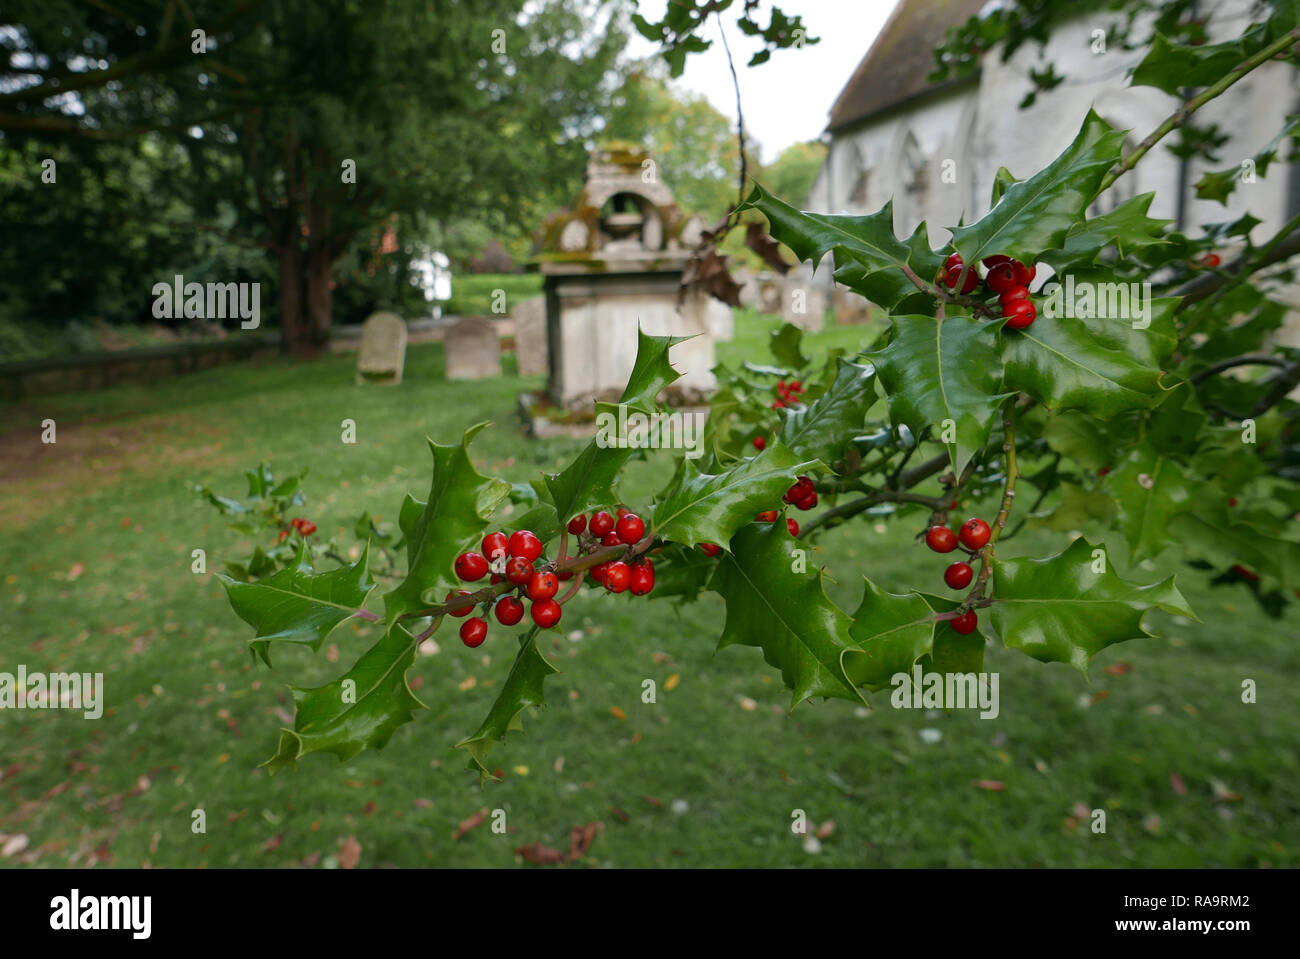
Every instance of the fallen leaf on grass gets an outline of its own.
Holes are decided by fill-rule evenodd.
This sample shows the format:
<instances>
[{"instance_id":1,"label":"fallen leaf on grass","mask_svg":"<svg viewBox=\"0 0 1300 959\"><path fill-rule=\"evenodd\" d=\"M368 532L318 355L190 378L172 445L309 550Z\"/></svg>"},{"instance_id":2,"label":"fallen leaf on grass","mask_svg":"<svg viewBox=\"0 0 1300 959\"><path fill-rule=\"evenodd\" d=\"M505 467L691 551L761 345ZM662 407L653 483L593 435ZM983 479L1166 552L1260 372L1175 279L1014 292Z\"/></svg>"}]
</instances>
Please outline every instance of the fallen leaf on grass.
<instances>
[{"instance_id":1,"label":"fallen leaf on grass","mask_svg":"<svg viewBox=\"0 0 1300 959\"><path fill-rule=\"evenodd\" d=\"M565 854L558 850L546 846L540 842L536 842L513 850L526 861L536 865L555 865L565 862Z\"/></svg>"},{"instance_id":2,"label":"fallen leaf on grass","mask_svg":"<svg viewBox=\"0 0 1300 959\"><path fill-rule=\"evenodd\" d=\"M1104 669L1105 673L1112 676L1122 676L1132 671L1133 667L1131 663L1127 661L1121 661L1108 665Z\"/></svg>"},{"instance_id":3,"label":"fallen leaf on grass","mask_svg":"<svg viewBox=\"0 0 1300 959\"><path fill-rule=\"evenodd\" d=\"M820 840L824 840L830 837L835 832L836 824L834 820L828 820L820 825L816 831L815 835Z\"/></svg>"},{"instance_id":4,"label":"fallen leaf on grass","mask_svg":"<svg viewBox=\"0 0 1300 959\"><path fill-rule=\"evenodd\" d=\"M610 714L615 718L621 720L625 720L627 717L625 712L620 708L616 706L610 707Z\"/></svg>"},{"instance_id":5,"label":"fallen leaf on grass","mask_svg":"<svg viewBox=\"0 0 1300 959\"><path fill-rule=\"evenodd\" d=\"M1177 795L1182 796L1187 794L1187 788L1184 782L1177 772L1171 772L1170 777L1170 783L1173 790Z\"/></svg>"},{"instance_id":6,"label":"fallen leaf on grass","mask_svg":"<svg viewBox=\"0 0 1300 959\"><path fill-rule=\"evenodd\" d=\"M484 807L466 819L461 821L453 834L453 840L459 840L464 834L485 822L489 814L488 808Z\"/></svg>"},{"instance_id":7,"label":"fallen leaf on grass","mask_svg":"<svg viewBox=\"0 0 1300 959\"><path fill-rule=\"evenodd\" d=\"M975 787L983 790L1000 792L1004 790L1005 786L1003 782L994 780L976 780L972 783Z\"/></svg>"},{"instance_id":8,"label":"fallen leaf on grass","mask_svg":"<svg viewBox=\"0 0 1300 959\"><path fill-rule=\"evenodd\" d=\"M667 678L664 684L665 691L671 691L676 688L680 681L680 674L674 673Z\"/></svg>"},{"instance_id":9,"label":"fallen leaf on grass","mask_svg":"<svg viewBox=\"0 0 1300 959\"><path fill-rule=\"evenodd\" d=\"M278 849L281 845L283 841L283 834L277 834L265 842L262 847L263 852L272 852Z\"/></svg>"},{"instance_id":10,"label":"fallen leaf on grass","mask_svg":"<svg viewBox=\"0 0 1300 959\"><path fill-rule=\"evenodd\" d=\"M625 824L629 822L630 818L626 811L616 806L611 806L610 811L614 818L620 822Z\"/></svg>"},{"instance_id":11,"label":"fallen leaf on grass","mask_svg":"<svg viewBox=\"0 0 1300 959\"><path fill-rule=\"evenodd\" d=\"M343 840L338 856L340 868L347 869L356 868L360 860L362 849L361 845L354 836L348 836Z\"/></svg>"}]
</instances>

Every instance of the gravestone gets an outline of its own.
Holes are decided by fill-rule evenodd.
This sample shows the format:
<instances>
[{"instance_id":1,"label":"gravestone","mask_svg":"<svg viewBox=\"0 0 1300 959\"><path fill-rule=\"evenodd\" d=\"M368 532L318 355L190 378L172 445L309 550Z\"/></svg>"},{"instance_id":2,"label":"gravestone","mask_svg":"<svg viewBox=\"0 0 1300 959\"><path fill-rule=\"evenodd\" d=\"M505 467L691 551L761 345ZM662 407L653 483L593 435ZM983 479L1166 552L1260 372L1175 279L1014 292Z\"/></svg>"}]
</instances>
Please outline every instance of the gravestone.
<instances>
[{"instance_id":1,"label":"gravestone","mask_svg":"<svg viewBox=\"0 0 1300 959\"><path fill-rule=\"evenodd\" d=\"M778 274L764 271L756 276L754 282L754 305L760 314L777 315L782 314L782 303L785 287L784 278Z\"/></svg>"},{"instance_id":2,"label":"gravestone","mask_svg":"<svg viewBox=\"0 0 1300 959\"><path fill-rule=\"evenodd\" d=\"M446 329L444 336L447 380L473 380L501 376L499 338L493 321L483 318L465 317Z\"/></svg>"},{"instance_id":3,"label":"gravestone","mask_svg":"<svg viewBox=\"0 0 1300 959\"><path fill-rule=\"evenodd\" d=\"M358 382L375 382L395 385L401 383L407 342L407 328L404 320L392 312L376 312L366 319L363 325L358 363Z\"/></svg>"},{"instance_id":4,"label":"gravestone","mask_svg":"<svg viewBox=\"0 0 1300 959\"><path fill-rule=\"evenodd\" d=\"M816 332L823 328L826 297L821 284L815 281L812 270L806 263L787 274L782 292L781 311L784 322L794 325L805 331Z\"/></svg>"},{"instance_id":5,"label":"gravestone","mask_svg":"<svg viewBox=\"0 0 1300 959\"><path fill-rule=\"evenodd\" d=\"M514 325L514 338L519 376L544 375L549 372L547 339L545 296L535 296L517 302L509 312Z\"/></svg>"},{"instance_id":6,"label":"gravestone","mask_svg":"<svg viewBox=\"0 0 1300 959\"><path fill-rule=\"evenodd\" d=\"M871 317L871 305L863 296L837 283L833 288L832 300L835 317L838 325L855 325L869 322Z\"/></svg>"},{"instance_id":7,"label":"gravestone","mask_svg":"<svg viewBox=\"0 0 1300 959\"><path fill-rule=\"evenodd\" d=\"M541 251L532 264L543 274L546 296L549 369L548 391L553 402L572 411L589 411L594 400L616 401L626 384L637 354L638 332L687 338L673 349L673 366L683 375L666 389L671 403L689 404L704 398L714 390L714 341L717 334L730 335L730 313L725 316L694 295L679 303L680 285L702 222L685 216L658 175L658 164L637 146L617 142L596 150L590 155L585 186L571 209L557 212L544 224Z\"/></svg>"},{"instance_id":8,"label":"gravestone","mask_svg":"<svg viewBox=\"0 0 1300 959\"><path fill-rule=\"evenodd\" d=\"M751 308L758 307L758 292L755 273L750 267L742 265L730 271L733 280L739 287L738 297L740 306Z\"/></svg>"}]
</instances>

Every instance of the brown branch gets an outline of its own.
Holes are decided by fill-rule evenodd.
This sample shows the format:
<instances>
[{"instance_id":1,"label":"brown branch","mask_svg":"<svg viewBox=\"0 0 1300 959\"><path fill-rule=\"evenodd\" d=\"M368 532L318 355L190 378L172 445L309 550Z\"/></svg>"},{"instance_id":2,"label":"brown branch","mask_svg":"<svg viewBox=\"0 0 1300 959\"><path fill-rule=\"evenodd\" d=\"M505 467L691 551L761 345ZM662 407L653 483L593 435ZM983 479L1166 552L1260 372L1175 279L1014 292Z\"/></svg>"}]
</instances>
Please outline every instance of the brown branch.
<instances>
[{"instance_id":1,"label":"brown branch","mask_svg":"<svg viewBox=\"0 0 1300 959\"><path fill-rule=\"evenodd\" d=\"M1016 400L1013 396L1007 402L1003 410L1004 443L1003 448L1006 458L1006 473L1002 503L991 530L990 540L978 552L980 568L976 583L957 611L962 612L973 608L984 599L988 581L991 576L994 547L1006 525L1014 502L1016 481L1019 475L1016 456L1014 414Z\"/></svg>"}]
</instances>

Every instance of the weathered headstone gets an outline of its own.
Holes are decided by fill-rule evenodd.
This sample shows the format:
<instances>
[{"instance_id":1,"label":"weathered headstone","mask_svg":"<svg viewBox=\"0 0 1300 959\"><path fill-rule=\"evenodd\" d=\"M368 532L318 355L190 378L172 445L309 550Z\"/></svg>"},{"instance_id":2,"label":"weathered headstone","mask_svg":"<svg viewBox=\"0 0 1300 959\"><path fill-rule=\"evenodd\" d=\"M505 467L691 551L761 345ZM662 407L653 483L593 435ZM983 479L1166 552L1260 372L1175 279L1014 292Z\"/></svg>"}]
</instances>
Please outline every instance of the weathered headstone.
<instances>
[{"instance_id":1,"label":"weathered headstone","mask_svg":"<svg viewBox=\"0 0 1300 959\"><path fill-rule=\"evenodd\" d=\"M853 325L866 323L870 321L871 313L871 306L868 300L859 294L848 289L837 283L833 288L832 301L837 325Z\"/></svg>"},{"instance_id":2,"label":"weathered headstone","mask_svg":"<svg viewBox=\"0 0 1300 959\"><path fill-rule=\"evenodd\" d=\"M730 271L733 281L740 287L738 297L741 307L756 307L758 303L758 292L755 273L750 267L742 265Z\"/></svg>"},{"instance_id":3,"label":"weathered headstone","mask_svg":"<svg viewBox=\"0 0 1300 959\"><path fill-rule=\"evenodd\" d=\"M368 317L363 325L358 363L358 382L376 382L397 385L402 379L407 341L407 328L404 320L392 312L377 312Z\"/></svg>"},{"instance_id":4,"label":"weathered headstone","mask_svg":"<svg viewBox=\"0 0 1300 959\"><path fill-rule=\"evenodd\" d=\"M766 272L757 275L754 281L755 291L755 306L761 314L778 315L782 313L782 301L784 297L785 284L782 275Z\"/></svg>"},{"instance_id":5,"label":"weathered headstone","mask_svg":"<svg viewBox=\"0 0 1300 959\"><path fill-rule=\"evenodd\" d=\"M546 302L544 296L536 296L516 302L510 312L514 327L514 338L519 376L544 375L549 372L546 320Z\"/></svg>"},{"instance_id":6,"label":"weathered headstone","mask_svg":"<svg viewBox=\"0 0 1300 959\"><path fill-rule=\"evenodd\" d=\"M484 318L465 317L446 329L444 336L446 364L446 375L449 380L470 380L496 377L501 374L499 341L496 328L492 321Z\"/></svg>"}]
</instances>

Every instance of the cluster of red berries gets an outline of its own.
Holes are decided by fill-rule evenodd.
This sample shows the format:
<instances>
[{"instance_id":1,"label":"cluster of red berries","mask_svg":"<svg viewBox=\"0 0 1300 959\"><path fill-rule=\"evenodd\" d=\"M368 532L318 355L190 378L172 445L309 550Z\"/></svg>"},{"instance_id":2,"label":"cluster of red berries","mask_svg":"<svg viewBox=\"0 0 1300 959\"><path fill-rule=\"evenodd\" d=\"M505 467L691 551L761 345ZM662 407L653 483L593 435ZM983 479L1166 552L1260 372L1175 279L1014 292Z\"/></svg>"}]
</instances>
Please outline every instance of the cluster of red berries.
<instances>
[{"instance_id":1,"label":"cluster of red berries","mask_svg":"<svg viewBox=\"0 0 1300 959\"><path fill-rule=\"evenodd\" d=\"M773 410L796 405L801 401L802 385L800 381L794 380L788 383L784 380L779 380L775 387L779 397L771 403Z\"/></svg>"},{"instance_id":2,"label":"cluster of red berries","mask_svg":"<svg viewBox=\"0 0 1300 959\"><path fill-rule=\"evenodd\" d=\"M936 525L926 531L925 539L929 548L938 553L948 553L953 551L959 543L972 554L983 548L991 539L991 527L982 519L974 516L962 524L957 534L946 526ZM970 563L959 561L948 566L944 573L945 583L954 590L965 589L972 582L974 573ZM977 627L977 613L971 608L950 621L953 628L963 635L972 633Z\"/></svg>"},{"instance_id":3,"label":"cluster of red berries","mask_svg":"<svg viewBox=\"0 0 1300 959\"><path fill-rule=\"evenodd\" d=\"M304 537L309 536L317 530L317 525L308 520L295 517L292 520L290 525ZM290 535L287 530L281 530L278 537L278 541L282 541Z\"/></svg>"},{"instance_id":4,"label":"cluster of red berries","mask_svg":"<svg viewBox=\"0 0 1300 959\"><path fill-rule=\"evenodd\" d=\"M1012 329L1022 329L1032 325L1037 315L1028 288L1036 274L1036 268L1004 255L995 255L981 260L987 271L983 282L992 293L998 294L1002 316L1007 318L1006 326ZM952 253L944 263L943 282L951 289L956 288L965 267L960 254ZM962 282L961 293L966 294L973 292L981 282L975 269L971 268Z\"/></svg>"},{"instance_id":5,"label":"cluster of red berries","mask_svg":"<svg viewBox=\"0 0 1300 959\"><path fill-rule=\"evenodd\" d=\"M551 628L561 620L561 605L555 598L561 582L573 580L574 571L557 571L551 563L536 565L542 557L543 543L530 530L519 530L509 535L495 531L484 538L481 552L466 552L456 558L454 565L457 576L464 582L477 582L488 576L492 585L508 582L519 588L515 592L501 595L494 607L495 616L501 625L512 626L522 621L525 611L523 597L531 601L530 616L538 627ZM645 524L640 517L621 507L616 517L603 510L593 513L589 522L585 513L574 517L567 523L569 533L580 537L581 552L590 552L603 546L635 545L645 536ZM636 595L645 595L654 588L654 569L650 560L638 556L629 564L620 560L597 564L591 570L592 577L612 592L630 591ZM481 645L487 634L487 620L476 616L467 620L460 628L461 640L471 648ZM474 610L474 602L449 610L449 614L456 617L468 616ZM445 600L449 603L460 597L472 595L470 590L461 589L449 592Z\"/></svg>"},{"instance_id":6,"label":"cluster of red berries","mask_svg":"<svg viewBox=\"0 0 1300 959\"><path fill-rule=\"evenodd\" d=\"M614 516L603 510L594 512L589 521L583 513L570 520L568 527L570 534L579 536L585 550L622 545L633 546L645 536L645 524L638 515L620 506ZM638 555L629 563L622 560L615 560L597 564L590 569L592 578L603 585L608 591L616 593L628 591L635 595L647 595L654 587L654 563L646 557ZM585 541L581 538L585 528L588 537Z\"/></svg>"},{"instance_id":7,"label":"cluster of red berries","mask_svg":"<svg viewBox=\"0 0 1300 959\"><path fill-rule=\"evenodd\" d=\"M812 509L818 504L818 496L812 479L805 475L800 475L796 483L789 488L782 498L784 502L804 511ZM760 511L756 516L756 521L774 523L779 519L779 510ZM700 549L709 557L717 556L721 549L716 543L700 543ZM792 537L798 537L800 528L798 522L792 518L786 518L787 529Z\"/></svg>"}]
</instances>

